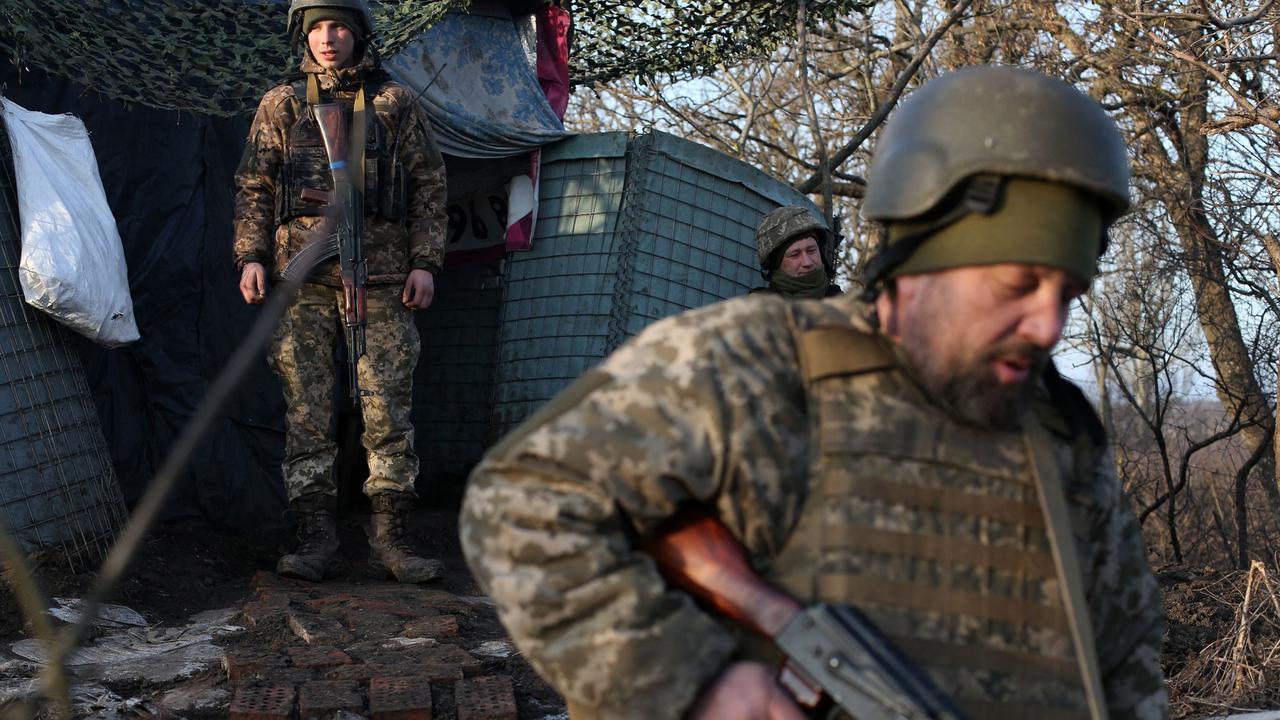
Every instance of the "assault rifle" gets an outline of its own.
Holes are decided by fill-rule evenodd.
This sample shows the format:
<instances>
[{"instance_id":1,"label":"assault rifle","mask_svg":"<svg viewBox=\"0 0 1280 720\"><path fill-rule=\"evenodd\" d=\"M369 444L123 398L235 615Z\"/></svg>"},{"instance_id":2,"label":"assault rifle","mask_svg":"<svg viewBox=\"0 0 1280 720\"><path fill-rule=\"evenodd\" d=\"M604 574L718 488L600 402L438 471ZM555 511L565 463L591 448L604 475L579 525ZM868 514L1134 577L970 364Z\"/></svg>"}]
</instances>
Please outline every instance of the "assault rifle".
<instances>
[{"instance_id":1,"label":"assault rifle","mask_svg":"<svg viewBox=\"0 0 1280 720\"><path fill-rule=\"evenodd\" d=\"M336 245L344 294L344 320L348 367L348 383L351 399L358 403L361 395L358 374L358 361L365 353L365 332L367 324L367 267L362 251L363 221L363 204L360 192L352 181L347 162L349 140L345 106L335 103L325 103L311 106L323 140L332 175L333 189L326 214L329 245Z\"/></svg>"},{"instance_id":2,"label":"assault rifle","mask_svg":"<svg viewBox=\"0 0 1280 720\"><path fill-rule=\"evenodd\" d=\"M965 720L966 716L945 693L935 686L926 673L898 650L861 612L851 606L819 604L804 608L795 599L761 579L748 564L744 550L723 524L703 512L680 514L642 547L653 556L665 578L727 617L770 640L787 657L777 679L802 708L821 711L835 705L856 720Z\"/></svg>"}]
</instances>

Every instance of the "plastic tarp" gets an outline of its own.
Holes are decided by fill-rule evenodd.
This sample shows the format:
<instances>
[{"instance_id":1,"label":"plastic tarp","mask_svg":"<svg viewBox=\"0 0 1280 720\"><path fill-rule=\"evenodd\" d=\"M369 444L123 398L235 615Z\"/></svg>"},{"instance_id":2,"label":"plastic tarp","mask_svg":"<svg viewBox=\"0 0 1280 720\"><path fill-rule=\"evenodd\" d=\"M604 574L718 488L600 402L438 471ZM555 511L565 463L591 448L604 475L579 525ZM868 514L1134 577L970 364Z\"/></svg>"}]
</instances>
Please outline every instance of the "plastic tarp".
<instances>
[{"instance_id":1,"label":"plastic tarp","mask_svg":"<svg viewBox=\"0 0 1280 720\"><path fill-rule=\"evenodd\" d=\"M19 204L22 244L19 275L25 301L90 339L111 348L138 340L121 240L100 179L96 157L83 123L73 115L32 112L7 99L0 98L13 155Z\"/></svg>"},{"instance_id":2,"label":"plastic tarp","mask_svg":"<svg viewBox=\"0 0 1280 720\"><path fill-rule=\"evenodd\" d=\"M494 158L522 154L568 136L561 121L549 103L537 75L533 48L532 15L517 22L509 16L450 13L397 55L384 61L384 67L397 80L413 90L430 116L441 152L465 158Z\"/></svg>"},{"instance_id":3,"label":"plastic tarp","mask_svg":"<svg viewBox=\"0 0 1280 720\"><path fill-rule=\"evenodd\" d=\"M140 341L111 350L74 336L125 501L132 505L142 493L257 314L259 308L245 305L238 292L238 275L232 261L233 174L243 150L251 117L214 118L119 104L62 78L15 66L0 57L0 78L6 97L30 109L52 114L72 113L81 118L89 132L106 196L120 232ZM279 475L283 451L283 402L277 381L268 369L264 352L200 446L166 507L166 519L189 518L229 527L252 528L284 523L285 491Z\"/></svg>"}]
</instances>

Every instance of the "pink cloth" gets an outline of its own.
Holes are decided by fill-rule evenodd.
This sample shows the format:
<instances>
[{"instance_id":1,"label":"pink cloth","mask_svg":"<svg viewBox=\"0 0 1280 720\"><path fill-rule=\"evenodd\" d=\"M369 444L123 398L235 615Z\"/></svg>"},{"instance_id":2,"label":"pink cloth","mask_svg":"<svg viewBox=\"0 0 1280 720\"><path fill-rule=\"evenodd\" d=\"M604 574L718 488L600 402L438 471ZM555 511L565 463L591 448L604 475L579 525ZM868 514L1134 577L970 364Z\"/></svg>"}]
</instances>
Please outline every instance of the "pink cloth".
<instances>
[{"instance_id":1,"label":"pink cloth","mask_svg":"<svg viewBox=\"0 0 1280 720\"><path fill-rule=\"evenodd\" d=\"M568 36L571 20L569 12L548 3L536 13L537 31L537 76L550 105L557 116L563 120L569 99L568 55ZM527 174L513 178L509 186L506 251L531 250L539 187L540 150L534 150L530 155L530 166Z\"/></svg>"}]
</instances>

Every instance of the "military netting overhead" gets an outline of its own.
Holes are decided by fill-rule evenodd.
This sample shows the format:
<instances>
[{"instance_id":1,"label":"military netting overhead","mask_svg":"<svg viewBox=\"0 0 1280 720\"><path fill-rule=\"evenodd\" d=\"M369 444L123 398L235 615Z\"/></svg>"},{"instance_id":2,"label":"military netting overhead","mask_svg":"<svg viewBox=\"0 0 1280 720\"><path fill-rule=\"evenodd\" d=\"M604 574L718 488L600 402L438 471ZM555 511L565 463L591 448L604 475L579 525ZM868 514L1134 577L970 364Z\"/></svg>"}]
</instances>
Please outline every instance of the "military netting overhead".
<instances>
[{"instance_id":1,"label":"military netting overhead","mask_svg":"<svg viewBox=\"0 0 1280 720\"><path fill-rule=\"evenodd\" d=\"M66 77L124 103L225 116L252 109L263 92L292 70L294 63L285 39L287 0L5 0L0 26L0 48L18 68L35 67ZM572 14L571 80L577 84L627 77L697 76L724 62L763 53L795 33L795 0L757 0L753 2L699 2L688 0L561 2ZM378 43L384 58L395 54L449 11L466 10L471 0L422 0L398 2L371 2L379 26ZM808 3L808 17L815 23L869 4L869 0L814 0Z\"/></svg>"}]
</instances>

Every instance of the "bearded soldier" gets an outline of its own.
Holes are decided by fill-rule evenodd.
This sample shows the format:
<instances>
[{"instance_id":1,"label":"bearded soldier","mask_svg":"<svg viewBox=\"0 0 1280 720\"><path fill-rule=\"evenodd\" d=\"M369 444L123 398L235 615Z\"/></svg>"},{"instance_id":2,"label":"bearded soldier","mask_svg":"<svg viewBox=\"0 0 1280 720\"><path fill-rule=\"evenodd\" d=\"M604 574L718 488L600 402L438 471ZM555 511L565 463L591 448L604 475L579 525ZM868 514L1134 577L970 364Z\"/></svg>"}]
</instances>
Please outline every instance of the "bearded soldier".
<instances>
[{"instance_id":1,"label":"bearded soldier","mask_svg":"<svg viewBox=\"0 0 1280 720\"><path fill-rule=\"evenodd\" d=\"M472 474L462 514L462 540L467 559L519 648L565 696L576 718L802 718L773 677L766 652L663 580L650 557L637 550L663 523L694 506L719 518L742 543L755 570L802 601L856 605L973 718L1163 718L1168 706L1159 660L1163 611L1136 522L1114 472L1103 430L1082 392L1055 372L1049 354L1062 332L1070 305L1092 280L1111 225L1128 206L1128 166L1123 138L1099 105L1063 82L1021 68L975 67L952 72L923 86L904 101L880 136L862 214L886 226L886 243L869 269L867 295L789 302L765 294L737 299L657 322L588 373L491 451Z\"/></svg>"},{"instance_id":2,"label":"bearded soldier","mask_svg":"<svg viewBox=\"0 0 1280 720\"><path fill-rule=\"evenodd\" d=\"M333 186L329 162L312 106L338 102L347 108L351 141L359 159L350 172L363 187L362 253L367 263L366 351L356 367L369 475L362 488L372 502L371 566L404 582L428 581L442 575L442 563L417 556L407 543L405 523L413 502L418 466L410 417L413 372L421 349L412 311L427 308L434 296L434 276L443 264L446 190L444 164L413 95L382 72L372 39L373 21L366 0L292 0L287 26L293 45L303 47L300 76L267 92L259 105L236 177L235 261L241 272L240 290L247 304L263 303L269 273L278 279L292 258L325 234L325 215ZM279 560L278 573L317 582L326 575L338 546L334 515L337 492L334 470L337 447L331 435L335 344L345 305L337 260L327 260L310 275L279 326L269 351L269 363L283 385L287 411L286 445L283 471L290 506L299 518L300 548Z\"/></svg>"},{"instance_id":3,"label":"bearded soldier","mask_svg":"<svg viewBox=\"0 0 1280 720\"><path fill-rule=\"evenodd\" d=\"M758 226L755 237L762 276L769 285L752 289L751 293L772 293L795 298L823 298L840 294L841 290L831 282L828 254L831 250L832 236L826 225L809 210L798 206L785 206L768 213Z\"/></svg>"}]
</instances>

